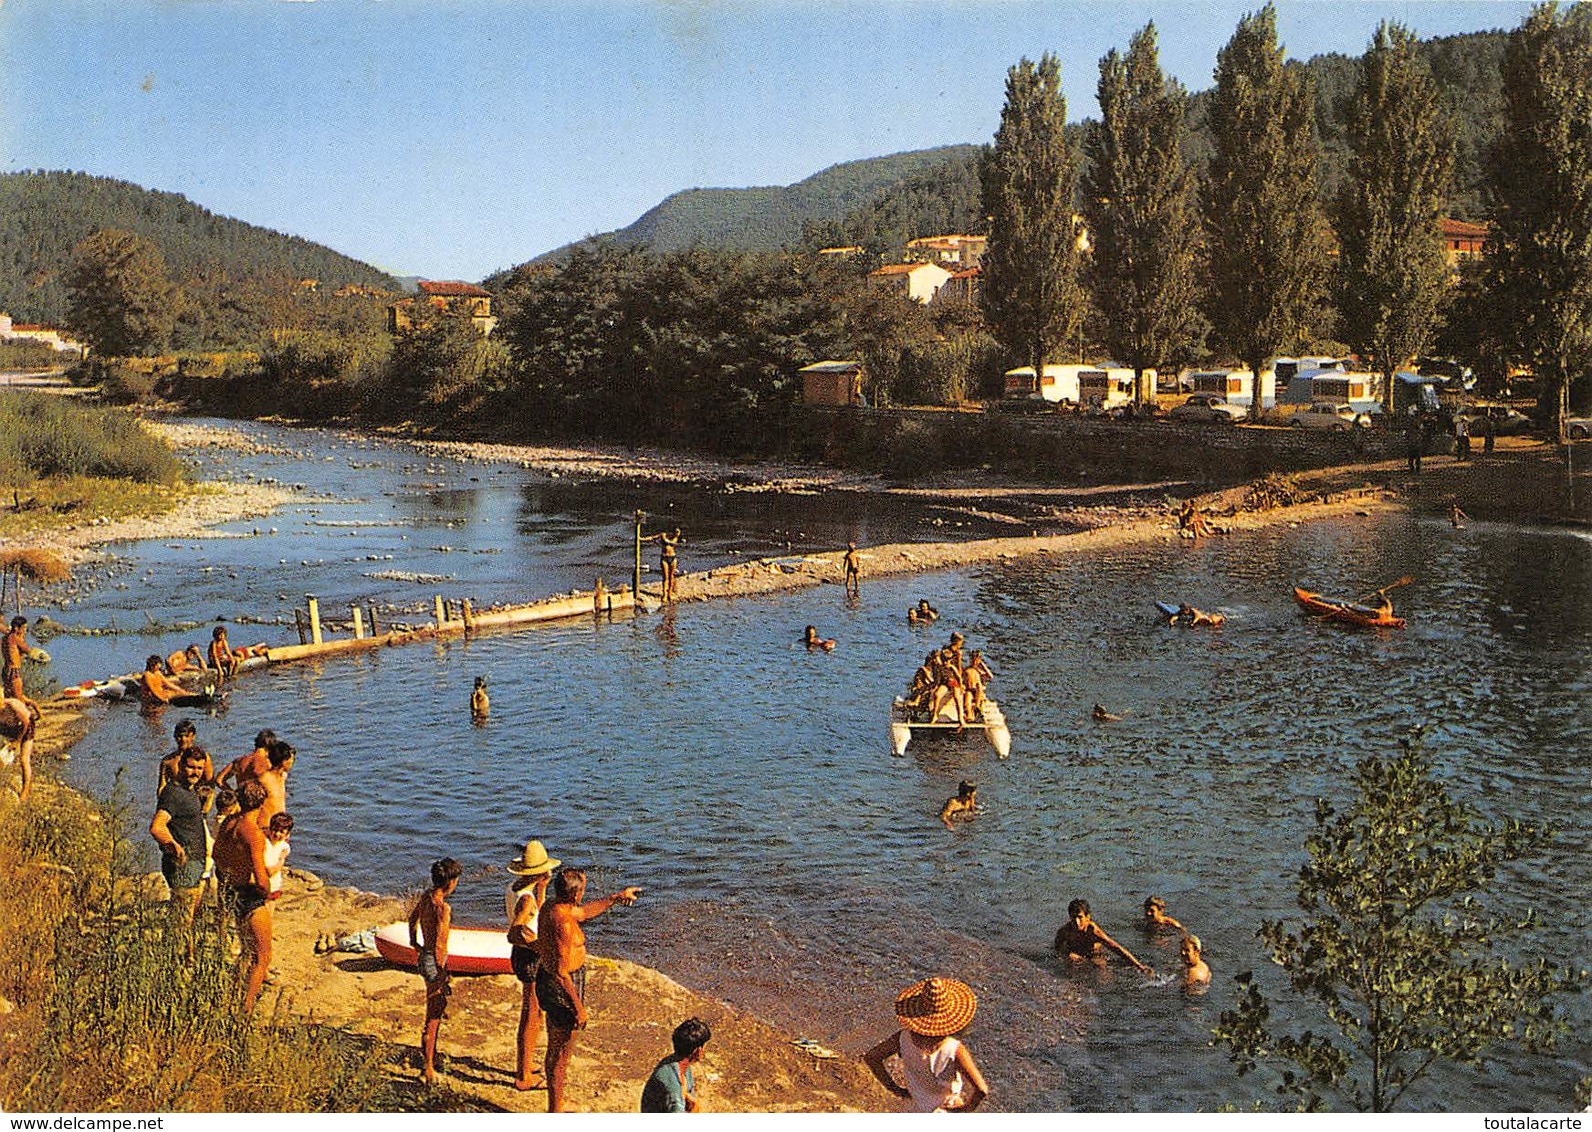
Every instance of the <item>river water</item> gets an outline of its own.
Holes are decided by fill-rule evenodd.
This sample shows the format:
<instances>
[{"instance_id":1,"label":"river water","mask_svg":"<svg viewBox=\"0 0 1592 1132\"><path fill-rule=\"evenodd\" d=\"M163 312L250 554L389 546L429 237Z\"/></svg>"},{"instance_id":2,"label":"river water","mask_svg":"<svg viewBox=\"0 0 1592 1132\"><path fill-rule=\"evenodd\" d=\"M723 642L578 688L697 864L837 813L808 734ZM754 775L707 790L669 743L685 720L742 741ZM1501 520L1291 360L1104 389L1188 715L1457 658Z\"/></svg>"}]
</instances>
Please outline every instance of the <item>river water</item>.
<instances>
[{"instance_id":1,"label":"river water","mask_svg":"<svg viewBox=\"0 0 1592 1132\"><path fill-rule=\"evenodd\" d=\"M1185 544L865 582L861 603L847 605L838 587L688 605L639 619L590 620L273 669L241 680L225 705L199 716L201 742L226 760L269 725L300 751L290 784L295 862L333 883L398 894L422 887L429 861L447 853L467 863L456 905L464 922L501 916L502 866L530 836L593 872L594 891L640 883L645 899L592 925L594 948L643 961L799 1033L856 1053L890 1030L893 992L935 970L970 981L982 1005L968 1037L1005 1110L1167 1110L1246 1108L1266 1094L1208 1045L1210 1028L1249 968L1280 990L1253 935L1261 919L1294 913L1292 886L1317 796L1345 801L1353 763L1419 723L1450 791L1488 813L1550 823L1561 831L1545 857L1505 870L1492 899L1504 911L1540 910L1544 923L1510 939L1511 951L1592 966L1588 943L1592 542L1583 534L1395 517L1327 522ZM306 501L231 528L257 537L133 544L91 574L56 618L92 626L285 615L311 591L330 614L355 601L419 622L435 591L488 604L627 578L632 507L686 528L683 569L844 544L994 533L933 525L937 513L881 498L784 496L558 482L511 465L457 463L362 439L249 426L278 452L208 458L207 475L266 476L304 486ZM1005 762L979 741L915 741L904 758L889 755L886 708L924 652L956 628L987 653L1015 739ZM1434 1075L1409 1106L1434 1111L1565 1108L1592 1064L1586 999L1566 1002L1574 1030L1555 1053ZM1121 968L1081 974L1058 967L1047 947L1071 897L1088 897L1105 929L1161 972L1178 969L1174 939L1147 940L1136 927L1140 902L1153 891L1203 940L1216 981L1203 998ZM134 815L144 814L177 711L149 720L127 705L95 705L95 726L64 770L78 784L104 795L122 766ZM1409 572L1418 580L1395 595L1411 627L1395 634L1346 631L1301 617L1290 597L1294 581L1332 592L1362 592ZM151 636L57 637L49 646L63 682L121 671L203 635L195 630ZM1229 615L1220 631L1170 629L1153 617L1153 599L1184 599ZM962 776L979 781L981 813L953 834L934 815ZM466 707L474 676L488 677L494 705L486 727L471 727ZM291 640L290 627L237 625L233 643ZM810 654L796 642L808 622L841 642L833 653ZM903 611L925 595L943 614L932 629L908 626ZM422 583L370 577L390 570L448 579ZM1108 725L1088 718L1097 700L1124 718Z\"/></svg>"}]
</instances>

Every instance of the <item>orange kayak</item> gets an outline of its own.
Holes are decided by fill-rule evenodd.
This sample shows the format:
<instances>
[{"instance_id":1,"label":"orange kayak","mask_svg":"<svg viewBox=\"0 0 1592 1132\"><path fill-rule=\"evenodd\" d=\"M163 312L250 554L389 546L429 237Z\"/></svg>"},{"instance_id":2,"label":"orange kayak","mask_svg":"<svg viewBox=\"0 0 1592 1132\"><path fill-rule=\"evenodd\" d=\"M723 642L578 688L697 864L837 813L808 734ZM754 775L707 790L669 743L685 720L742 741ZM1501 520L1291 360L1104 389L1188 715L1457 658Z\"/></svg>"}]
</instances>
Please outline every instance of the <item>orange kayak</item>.
<instances>
[{"instance_id":1,"label":"orange kayak","mask_svg":"<svg viewBox=\"0 0 1592 1132\"><path fill-rule=\"evenodd\" d=\"M1372 627L1403 628L1406 623L1404 618L1385 616L1377 609L1360 604L1328 598L1295 586L1294 595L1300 606L1311 614L1353 625Z\"/></svg>"}]
</instances>

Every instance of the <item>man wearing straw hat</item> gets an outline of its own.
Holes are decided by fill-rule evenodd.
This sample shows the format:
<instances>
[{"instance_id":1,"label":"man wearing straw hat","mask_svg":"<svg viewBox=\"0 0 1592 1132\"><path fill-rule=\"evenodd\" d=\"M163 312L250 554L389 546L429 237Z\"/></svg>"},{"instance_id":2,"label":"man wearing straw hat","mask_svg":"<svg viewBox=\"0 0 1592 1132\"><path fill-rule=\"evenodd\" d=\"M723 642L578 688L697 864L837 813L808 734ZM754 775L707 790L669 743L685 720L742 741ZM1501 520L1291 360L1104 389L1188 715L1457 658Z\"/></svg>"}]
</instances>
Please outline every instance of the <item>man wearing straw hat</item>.
<instances>
[{"instance_id":1,"label":"man wearing straw hat","mask_svg":"<svg viewBox=\"0 0 1592 1132\"><path fill-rule=\"evenodd\" d=\"M939 975L920 981L900 992L894 1008L902 1028L873 1047L864 1055L864 1061L887 1090L912 1102L913 1112L968 1112L977 1108L988 1096L988 1086L967 1048L955 1036L971 1022L977 1007L976 995L966 983ZM905 1084L898 1083L885 1065L889 1058L898 1056Z\"/></svg>"},{"instance_id":2,"label":"man wearing straw hat","mask_svg":"<svg viewBox=\"0 0 1592 1132\"><path fill-rule=\"evenodd\" d=\"M511 961L514 972L522 985L522 1000L517 1040L516 1089L522 1091L544 1087L545 1080L541 1072L534 1068L533 1055L537 1033L542 1023L542 1013L534 991L539 958L535 947L537 922L550 876L561 862L548 856L540 840L527 841L521 856L507 864L506 869L517 878L506 889L505 903L509 926L507 936L512 946Z\"/></svg>"}]
</instances>

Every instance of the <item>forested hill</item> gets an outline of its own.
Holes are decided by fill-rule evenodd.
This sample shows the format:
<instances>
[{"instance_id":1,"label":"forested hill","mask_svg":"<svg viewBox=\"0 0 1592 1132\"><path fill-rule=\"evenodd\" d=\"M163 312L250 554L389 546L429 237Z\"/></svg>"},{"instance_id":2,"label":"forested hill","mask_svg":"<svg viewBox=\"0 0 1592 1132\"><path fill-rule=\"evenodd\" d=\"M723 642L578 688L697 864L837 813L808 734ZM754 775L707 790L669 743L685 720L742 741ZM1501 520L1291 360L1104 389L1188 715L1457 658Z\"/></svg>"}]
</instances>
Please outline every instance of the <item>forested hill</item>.
<instances>
[{"instance_id":1,"label":"forested hill","mask_svg":"<svg viewBox=\"0 0 1592 1132\"><path fill-rule=\"evenodd\" d=\"M812 247L860 243L876 254L897 249L907 238L953 231L982 230L976 171L977 146L969 143L837 165L789 187L734 189L697 189L672 195L626 228L596 237L600 240L666 252L691 246L765 251L793 245ZM1451 213L1479 221L1488 217L1483 187L1485 155L1502 122L1500 68L1507 32L1489 31L1429 39L1421 49L1458 122L1458 150ZM1343 176L1349 156L1342 110L1360 75L1359 58L1329 53L1302 62L1313 78L1317 95L1317 121L1324 152L1319 184L1324 194L1334 193ZM1205 116L1211 92L1199 91L1191 101L1189 153L1198 163L1208 159L1211 147ZM1072 128L1074 141L1081 141L1082 126ZM557 258L564 249L541 258Z\"/></svg>"},{"instance_id":2,"label":"forested hill","mask_svg":"<svg viewBox=\"0 0 1592 1132\"><path fill-rule=\"evenodd\" d=\"M956 145L837 164L792 185L736 189L693 189L673 194L625 228L599 237L622 246L642 246L661 253L695 247L755 251L775 250L800 241L808 223L839 220L875 201L883 190L950 163L968 161L978 148L972 145Z\"/></svg>"},{"instance_id":3,"label":"forested hill","mask_svg":"<svg viewBox=\"0 0 1592 1132\"><path fill-rule=\"evenodd\" d=\"M210 341L216 337L246 339L303 280L316 280L320 294L351 284L379 290L398 290L397 282L378 269L310 241L211 213L178 194L149 190L127 182L82 173L37 171L0 175L0 307L20 322L63 323L66 311L65 274L74 246L97 229L119 227L153 242L163 255L170 276L193 306L188 321L205 323Z\"/></svg>"}]
</instances>

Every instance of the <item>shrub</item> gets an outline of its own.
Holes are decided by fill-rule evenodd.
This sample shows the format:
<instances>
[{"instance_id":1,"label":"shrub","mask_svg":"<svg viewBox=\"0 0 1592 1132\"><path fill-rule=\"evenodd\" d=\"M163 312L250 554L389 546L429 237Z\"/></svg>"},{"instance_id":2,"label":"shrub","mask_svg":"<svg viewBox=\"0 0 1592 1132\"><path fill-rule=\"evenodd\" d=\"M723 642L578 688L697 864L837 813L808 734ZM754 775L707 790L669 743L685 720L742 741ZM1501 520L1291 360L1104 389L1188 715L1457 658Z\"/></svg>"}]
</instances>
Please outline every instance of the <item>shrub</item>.
<instances>
[{"instance_id":1,"label":"shrub","mask_svg":"<svg viewBox=\"0 0 1592 1132\"><path fill-rule=\"evenodd\" d=\"M129 479L144 483L175 484L185 477L183 466L165 443L139 426L136 420L124 412L101 406L93 406L47 394L17 394L0 400L0 468L11 480L79 475Z\"/></svg>"}]
</instances>

